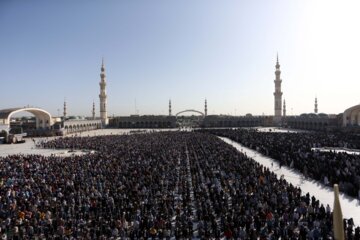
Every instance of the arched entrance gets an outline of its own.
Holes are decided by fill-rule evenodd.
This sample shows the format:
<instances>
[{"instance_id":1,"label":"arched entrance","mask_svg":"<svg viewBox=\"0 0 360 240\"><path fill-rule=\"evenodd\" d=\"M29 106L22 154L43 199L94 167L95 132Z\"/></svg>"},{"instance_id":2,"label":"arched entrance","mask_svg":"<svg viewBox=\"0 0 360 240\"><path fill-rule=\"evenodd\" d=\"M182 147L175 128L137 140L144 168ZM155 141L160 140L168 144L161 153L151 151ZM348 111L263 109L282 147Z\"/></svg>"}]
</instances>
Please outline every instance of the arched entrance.
<instances>
[{"instance_id":1,"label":"arched entrance","mask_svg":"<svg viewBox=\"0 0 360 240\"><path fill-rule=\"evenodd\" d=\"M205 114L200 111L190 109L182 111L178 112L175 116L176 116L177 125L181 127L199 127L201 124L205 116ZM198 115L185 116L181 116L182 114L186 114L184 113L194 113Z\"/></svg>"},{"instance_id":2,"label":"arched entrance","mask_svg":"<svg viewBox=\"0 0 360 240\"><path fill-rule=\"evenodd\" d=\"M195 113L199 114L204 117L205 115L205 114L199 111L191 109L186 110L182 111L181 111L176 114L176 117L178 117L178 115L185 113Z\"/></svg>"},{"instance_id":3,"label":"arched entrance","mask_svg":"<svg viewBox=\"0 0 360 240\"><path fill-rule=\"evenodd\" d=\"M8 131L10 130L10 124L11 116L17 113L22 112L28 112L34 115L36 119L36 128L39 129L50 129L53 124L52 118L50 113L42 109L38 108L11 108L7 109L4 109L0 110L0 129L2 129Z\"/></svg>"}]
</instances>

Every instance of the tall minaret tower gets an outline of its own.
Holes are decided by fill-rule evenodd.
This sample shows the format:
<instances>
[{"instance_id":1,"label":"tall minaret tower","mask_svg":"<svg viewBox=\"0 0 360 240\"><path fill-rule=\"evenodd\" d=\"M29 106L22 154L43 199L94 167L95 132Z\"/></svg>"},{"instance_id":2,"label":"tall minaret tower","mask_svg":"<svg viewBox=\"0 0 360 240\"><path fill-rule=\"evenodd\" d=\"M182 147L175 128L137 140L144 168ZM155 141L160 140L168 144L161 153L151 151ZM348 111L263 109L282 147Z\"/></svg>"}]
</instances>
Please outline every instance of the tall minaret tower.
<instances>
[{"instance_id":1,"label":"tall minaret tower","mask_svg":"<svg viewBox=\"0 0 360 240\"><path fill-rule=\"evenodd\" d=\"M67 113L67 108L66 99L64 100L63 113L63 121L67 120L66 119Z\"/></svg>"},{"instance_id":2,"label":"tall minaret tower","mask_svg":"<svg viewBox=\"0 0 360 240\"><path fill-rule=\"evenodd\" d=\"M173 115L172 114L171 103L171 99L169 99L169 116Z\"/></svg>"},{"instance_id":3,"label":"tall minaret tower","mask_svg":"<svg viewBox=\"0 0 360 240\"><path fill-rule=\"evenodd\" d=\"M317 115L318 111L318 107L317 96L315 99L315 106L314 111Z\"/></svg>"},{"instance_id":4,"label":"tall minaret tower","mask_svg":"<svg viewBox=\"0 0 360 240\"><path fill-rule=\"evenodd\" d=\"M280 65L278 59L278 55L277 57L276 67L275 76L276 74L276 78L274 81L275 85L274 100L274 108L275 112L274 121L276 124L280 123L281 119L282 101L282 97L281 86L282 81L280 78L281 71L280 70Z\"/></svg>"},{"instance_id":5,"label":"tall minaret tower","mask_svg":"<svg viewBox=\"0 0 360 240\"><path fill-rule=\"evenodd\" d=\"M94 121L95 117L95 103L93 100L92 114L92 118Z\"/></svg>"},{"instance_id":6,"label":"tall minaret tower","mask_svg":"<svg viewBox=\"0 0 360 240\"><path fill-rule=\"evenodd\" d=\"M105 72L104 61L102 58L101 75L100 73L101 80L99 84L100 86L100 92L99 96L100 100L100 116L103 126L104 126L108 125L107 108L107 103L106 84L106 77Z\"/></svg>"},{"instance_id":7,"label":"tall minaret tower","mask_svg":"<svg viewBox=\"0 0 360 240\"><path fill-rule=\"evenodd\" d=\"M283 117L286 117L286 103L284 98L283 105Z\"/></svg>"},{"instance_id":8,"label":"tall minaret tower","mask_svg":"<svg viewBox=\"0 0 360 240\"><path fill-rule=\"evenodd\" d=\"M205 108L204 111L206 117L207 115L207 100L205 98Z\"/></svg>"}]
</instances>

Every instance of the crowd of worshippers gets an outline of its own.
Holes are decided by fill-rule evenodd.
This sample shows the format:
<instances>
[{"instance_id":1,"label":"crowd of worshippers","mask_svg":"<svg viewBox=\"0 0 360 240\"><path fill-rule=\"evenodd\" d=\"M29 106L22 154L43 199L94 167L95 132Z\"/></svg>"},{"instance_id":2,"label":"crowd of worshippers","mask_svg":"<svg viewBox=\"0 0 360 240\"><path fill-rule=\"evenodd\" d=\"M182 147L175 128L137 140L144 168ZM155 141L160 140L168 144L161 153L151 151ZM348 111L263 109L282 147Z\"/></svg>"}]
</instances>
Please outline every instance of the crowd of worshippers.
<instances>
[{"instance_id":1,"label":"crowd of worshippers","mask_svg":"<svg viewBox=\"0 0 360 240\"><path fill-rule=\"evenodd\" d=\"M269 132L262 132L255 129L218 129L216 130L204 130L219 136L227 137L248 147L258 151L265 155L269 156L279 162L280 167L284 165L298 170L307 177L320 181L326 185L338 184L341 191L353 197L360 199L360 155L343 152L327 151L322 151L316 150L313 148L330 147L336 147L360 149L360 136L354 135L337 133L337 134L311 132L291 133Z\"/></svg>"},{"instance_id":2,"label":"crowd of worshippers","mask_svg":"<svg viewBox=\"0 0 360 240\"><path fill-rule=\"evenodd\" d=\"M0 158L0 230L2 239L117 239L130 238L177 239L190 238L263 239L332 239L332 213L329 205L325 206L308 193L302 193L301 189L288 183L282 178L278 179L274 173L211 134L183 132L163 132L158 133L116 136L109 136L62 138L42 143L43 147L50 148L81 149L93 149L96 153L79 156L60 157L55 155L48 157L37 155L14 155ZM351 220L345 220L347 239L360 239L360 229Z\"/></svg>"}]
</instances>

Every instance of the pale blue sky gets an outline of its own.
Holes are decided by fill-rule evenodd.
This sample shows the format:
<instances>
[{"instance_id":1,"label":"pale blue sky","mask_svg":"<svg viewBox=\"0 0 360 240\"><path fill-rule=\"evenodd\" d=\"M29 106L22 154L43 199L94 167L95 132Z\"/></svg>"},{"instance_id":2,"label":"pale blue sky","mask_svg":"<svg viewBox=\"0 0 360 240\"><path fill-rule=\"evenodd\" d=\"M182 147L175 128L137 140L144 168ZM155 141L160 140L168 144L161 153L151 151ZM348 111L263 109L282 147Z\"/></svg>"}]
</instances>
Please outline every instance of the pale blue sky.
<instances>
[{"instance_id":1,"label":"pale blue sky","mask_svg":"<svg viewBox=\"0 0 360 240\"><path fill-rule=\"evenodd\" d=\"M62 113L63 99L67 100L69 115L90 115L94 99L98 113L101 57L105 58L108 87L108 111L110 115L129 115L135 112L135 99L140 114L168 114L168 98L172 99L174 113L186 109L195 109L203 111L204 99L208 100L208 114L273 114L274 71L277 51L280 61L283 81L282 88L287 104L288 115L314 111L314 97L318 97L320 112L338 113L351 106L359 103L360 57L360 4L356 1L277 0L233 1L188 0L184 1L52 1L0 0L0 7L0 109L28 105L41 107L56 115L59 108Z\"/></svg>"}]
</instances>

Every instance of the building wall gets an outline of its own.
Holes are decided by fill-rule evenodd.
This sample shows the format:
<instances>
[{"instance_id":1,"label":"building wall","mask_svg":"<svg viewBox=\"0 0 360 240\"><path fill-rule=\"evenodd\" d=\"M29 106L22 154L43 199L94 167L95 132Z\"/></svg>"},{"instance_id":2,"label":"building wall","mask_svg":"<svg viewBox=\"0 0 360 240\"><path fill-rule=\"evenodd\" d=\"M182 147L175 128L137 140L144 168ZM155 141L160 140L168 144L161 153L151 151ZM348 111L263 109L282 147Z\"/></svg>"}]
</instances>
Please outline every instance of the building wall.
<instances>
[{"instance_id":1,"label":"building wall","mask_svg":"<svg viewBox=\"0 0 360 240\"><path fill-rule=\"evenodd\" d=\"M216 115L212 115L204 118L203 122L201 126L202 127L209 128L216 127L214 128L221 127L246 127L267 126L271 126L273 121L273 117L269 116L226 116Z\"/></svg>"},{"instance_id":2,"label":"building wall","mask_svg":"<svg viewBox=\"0 0 360 240\"><path fill-rule=\"evenodd\" d=\"M87 131L92 130L99 129L102 127L102 123L100 119L96 119L98 120L68 120L64 121L60 127L59 131L60 135L65 135L71 133Z\"/></svg>"},{"instance_id":3,"label":"building wall","mask_svg":"<svg viewBox=\"0 0 360 240\"><path fill-rule=\"evenodd\" d=\"M175 128L176 126L176 117L174 116L140 116L134 115L136 116L131 116L117 117L110 119L109 126L109 127L118 128Z\"/></svg>"},{"instance_id":4,"label":"building wall","mask_svg":"<svg viewBox=\"0 0 360 240\"><path fill-rule=\"evenodd\" d=\"M341 121L339 121L339 117L321 116L313 114L309 115L297 116L286 117L285 121L285 125L289 127L297 129L310 130L321 130L319 131L332 130L337 129L341 127Z\"/></svg>"}]
</instances>

